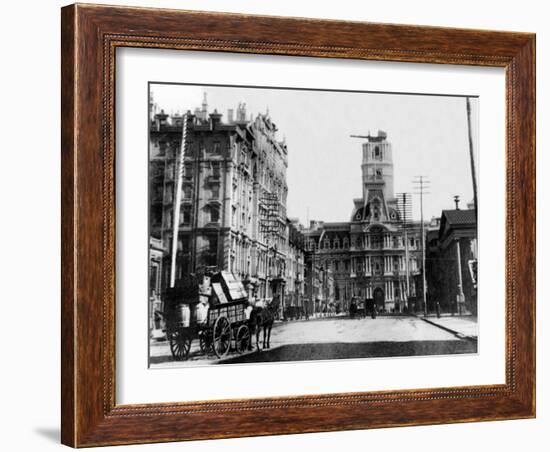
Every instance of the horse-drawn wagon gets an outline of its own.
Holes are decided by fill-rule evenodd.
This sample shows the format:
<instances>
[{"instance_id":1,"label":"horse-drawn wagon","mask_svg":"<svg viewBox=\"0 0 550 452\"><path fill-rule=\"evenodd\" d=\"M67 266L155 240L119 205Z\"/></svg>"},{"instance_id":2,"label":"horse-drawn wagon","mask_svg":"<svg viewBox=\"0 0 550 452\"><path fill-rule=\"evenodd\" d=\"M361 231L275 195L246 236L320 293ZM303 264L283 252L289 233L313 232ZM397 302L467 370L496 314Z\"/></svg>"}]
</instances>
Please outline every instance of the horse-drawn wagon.
<instances>
[{"instance_id":1,"label":"horse-drawn wagon","mask_svg":"<svg viewBox=\"0 0 550 452\"><path fill-rule=\"evenodd\" d=\"M250 334L247 315L248 299L247 294L242 284L234 279L231 273L223 272L214 272L206 274L201 278L196 276L189 276L174 288L168 290L165 296L165 307L166 335L169 342L172 355L175 360L188 360L193 341L198 339L201 352L205 354L214 354L219 358L225 357L232 348L238 353L242 353L250 347Z\"/></svg>"}]
</instances>

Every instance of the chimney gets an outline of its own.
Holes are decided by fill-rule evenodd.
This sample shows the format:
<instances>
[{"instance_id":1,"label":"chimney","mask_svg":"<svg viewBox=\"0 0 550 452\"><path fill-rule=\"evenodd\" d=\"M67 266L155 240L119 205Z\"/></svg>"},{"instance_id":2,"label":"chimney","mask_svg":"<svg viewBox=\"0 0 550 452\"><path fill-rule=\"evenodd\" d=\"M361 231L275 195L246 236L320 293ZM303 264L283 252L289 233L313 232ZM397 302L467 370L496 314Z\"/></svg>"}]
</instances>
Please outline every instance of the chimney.
<instances>
[{"instance_id":1,"label":"chimney","mask_svg":"<svg viewBox=\"0 0 550 452\"><path fill-rule=\"evenodd\" d=\"M218 128L219 123L220 125L222 115L217 112L217 110L213 110L215 111L209 115L211 124L213 130Z\"/></svg>"},{"instance_id":2,"label":"chimney","mask_svg":"<svg viewBox=\"0 0 550 452\"><path fill-rule=\"evenodd\" d=\"M227 112L227 119L229 124L233 123L234 119L234 110L232 109L228 109Z\"/></svg>"},{"instance_id":3,"label":"chimney","mask_svg":"<svg viewBox=\"0 0 550 452\"><path fill-rule=\"evenodd\" d=\"M247 121L246 116L246 103L242 102L241 104L240 102L237 108L237 116L236 121L239 122L245 122Z\"/></svg>"},{"instance_id":4,"label":"chimney","mask_svg":"<svg viewBox=\"0 0 550 452\"><path fill-rule=\"evenodd\" d=\"M456 195L454 196L455 208L456 210L460 210L459 205L459 203L460 199L458 195Z\"/></svg>"},{"instance_id":5,"label":"chimney","mask_svg":"<svg viewBox=\"0 0 550 452\"><path fill-rule=\"evenodd\" d=\"M165 114L164 110L161 110L161 112L156 114L155 117L156 130L160 130L161 127L167 124L167 120L168 116L169 115Z\"/></svg>"}]
</instances>

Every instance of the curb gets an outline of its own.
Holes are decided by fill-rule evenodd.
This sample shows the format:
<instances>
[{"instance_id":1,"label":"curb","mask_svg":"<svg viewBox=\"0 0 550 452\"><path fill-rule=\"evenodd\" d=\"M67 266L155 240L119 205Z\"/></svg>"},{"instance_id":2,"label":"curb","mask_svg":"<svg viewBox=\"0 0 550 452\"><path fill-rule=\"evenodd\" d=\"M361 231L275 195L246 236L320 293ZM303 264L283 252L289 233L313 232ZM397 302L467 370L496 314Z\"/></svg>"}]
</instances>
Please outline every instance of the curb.
<instances>
[{"instance_id":1,"label":"curb","mask_svg":"<svg viewBox=\"0 0 550 452\"><path fill-rule=\"evenodd\" d=\"M460 339L463 339L471 341L477 341L477 336L475 336L465 335L461 333L449 328L432 321L431 321L424 317L418 317L422 320L430 324L450 333L454 335Z\"/></svg>"}]
</instances>

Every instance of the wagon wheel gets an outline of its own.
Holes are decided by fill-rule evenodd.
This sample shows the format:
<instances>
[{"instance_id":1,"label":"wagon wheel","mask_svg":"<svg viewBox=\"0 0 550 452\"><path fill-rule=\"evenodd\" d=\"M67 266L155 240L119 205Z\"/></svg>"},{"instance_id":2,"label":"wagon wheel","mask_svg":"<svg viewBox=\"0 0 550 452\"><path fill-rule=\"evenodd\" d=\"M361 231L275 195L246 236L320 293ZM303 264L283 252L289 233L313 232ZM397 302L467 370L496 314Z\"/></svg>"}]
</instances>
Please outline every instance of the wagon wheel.
<instances>
[{"instance_id":1,"label":"wagon wheel","mask_svg":"<svg viewBox=\"0 0 550 452\"><path fill-rule=\"evenodd\" d=\"M229 351L231 343L231 337L232 335L231 326L228 319L224 315L217 318L213 328L212 337L213 350L217 357L220 358L224 357Z\"/></svg>"},{"instance_id":2,"label":"wagon wheel","mask_svg":"<svg viewBox=\"0 0 550 452\"><path fill-rule=\"evenodd\" d=\"M190 352L192 337L185 332L181 330L175 330L170 336L170 347L174 360L178 361L187 360Z\"/></svg>"},{"instance_id":3,"label":"wagon wheel","mask_svg":"<svg viewBox=\"0 0 550 452\"><path fill-rule=\"evenodd\" d=\"M202 330L199 334L199 344L201 352L201 353L205 354L209 354L211 352L212 348L212 343L211 338L207 331Z\"/></svg>"},{"instance_id":4,"label":"wagon wheel","mask_svg":"<svg viewBox=\"0 0 550 452\"><path fill-rule=\"evenodd\" d=\"M235 347L236 351L240 354L244 353L249 347L250 341L250 331L247 325L241 325L237 330L235 342Z\"/></svg>"}]
</instances>

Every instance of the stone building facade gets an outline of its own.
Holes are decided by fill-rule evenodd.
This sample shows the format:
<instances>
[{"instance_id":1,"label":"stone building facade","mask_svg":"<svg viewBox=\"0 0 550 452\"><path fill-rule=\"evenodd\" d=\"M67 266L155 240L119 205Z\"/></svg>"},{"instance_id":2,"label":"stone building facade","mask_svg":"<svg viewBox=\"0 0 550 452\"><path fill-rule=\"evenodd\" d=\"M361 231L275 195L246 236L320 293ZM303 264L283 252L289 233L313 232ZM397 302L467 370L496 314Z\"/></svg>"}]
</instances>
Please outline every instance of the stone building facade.
<instances>
[{"instance_id":1,"label":"stone building facade","mask_svg":"<svg viewBox=\"0 0 550 452\"><path fill-rule=\"evenodd\" d=\"M362 197L353 200L353 207L350 222L311 222L304 234L306 238L306 252L314 254L310 260L318 263L321 267L331 271L333 279L335 302L346 311L353 296L362 300L374 300L380 310L388 312L400 312L412 308L408 302L413 301L417 310L421 307L417 300L417 282L422 266L420 223L405 223L394 193L393 182L393 164L392 147L385 132L379 131L377 135L364 137L362 148Z\"/></svg>"},{"instance_id":2,"label":"stone building facade","mask_svg":"<svg viewBox=\"0 0 550 452\"><path fill-rule=\"evenodd\" d=\"M477 243L477 223L474 209L459 209L457 204L456 210L442 210L439 228L428 232L428 244L426 256L426 270L429 304L439 303L441 312L477 315L477 262L478 258Z\"/></svg>"},{"instance_id":3,"label":"stone building facade","mask_svg":"<svg viewBox=\"0 0 550 452\"><path fill-rule=\"evenodd\" d=\"M185 274L199 272L208 266L231 272L248 286L258 298L270 298L277 294L284 301L286 283L292 279L293 297L295 278L288 278L289 266L298 271L303 268L303 248L289 243L289 226L286 215L288 150L286 144L277 138L277 127L268 114L258 114L255 118L247 117L246 104L240 104L235 111L229 109L226 121L218 111L209 112L205 96L202 106L186 116L180 115L168 115L151 107L149 156L150 160L150 236L162 242L166 251L162 268L162 287L166 288L169 280L170 264L169 260L173 231L173 216L176 185L177 161L181 146L183 122L186 117L186 140L176 263L176 279L182 278Z\"/></svg>"},{"instance_id":4,"label":"stone building facade","mask_svg":"<svg viewBox=\"0 0 550 452\"><path fill-rule=\"evenodd\" d=\"M305 317L316 316L324 312L336 303L334 290L335 290L333 270L328 266L324 267L324 262L318 258L318 254L306 249L305 258L304 281L304 297L303 308Z\"/></svg>"},{"instance_id":5,"label":"stone building facade","mask_svg":"<svg viewBox=\"0 0 550 452\"><path fill-rule=\"evenodd\" d=\"M296 219L287 219L288 241L286 271L285 280L286 286L285 307L287 311L285 316L291 318L301 318L304 314L304 304L305 282L304 278L305 268L304 237L301 231L302 227Z\"/></svg>"}]
</instances>

